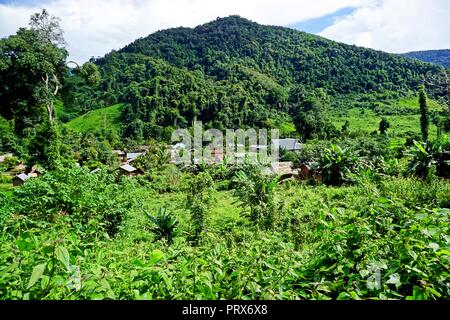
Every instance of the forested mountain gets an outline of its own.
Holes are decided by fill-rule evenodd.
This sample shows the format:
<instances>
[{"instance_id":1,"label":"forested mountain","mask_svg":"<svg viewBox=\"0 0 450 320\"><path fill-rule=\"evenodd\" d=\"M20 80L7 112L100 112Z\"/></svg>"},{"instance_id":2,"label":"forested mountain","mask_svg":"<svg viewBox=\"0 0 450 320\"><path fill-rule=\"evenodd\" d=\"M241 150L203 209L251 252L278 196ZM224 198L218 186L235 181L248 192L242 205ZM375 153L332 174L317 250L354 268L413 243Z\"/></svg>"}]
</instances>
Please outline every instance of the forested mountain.
<instances>
[{"instance_id":1,"label":"forested mountain","mask_svg":"<svg viewBox=\"0 0 450 320\"><path fill-rule=\"evenodd\" d=\"M338 43L316 36L287 28L261 25L237 16L219 19L195 28L177 28L160 31L138 40L118 51L114 51L94 62L100 67L103 80L99 88L78 88L77 94L66 97L65 106L77 109L77 104L87 110L119 103L127 103L122 115L125 136L133 137L161 135L170 126L188 126L195 117L218 128L244 126L264 126L268 117L281 118L288 114L295 116L302 101L311 94L336 98L345 95L375 92L394 91L404 94L416 89L425 76L443 72L442 67L378 51ZM76 83L76 78L67 82Z\"/></svg>"},{"instance_id":2,"label":"forested mountain","mask_svg":"<svg viewBox=\"0 0 450 320\"><path fill-rule=\"evenodd\" d=\"M422 61L437 64L443 66L447 68L450 67L450 50L448 49L446 50L434 50L424 51L410 52L403 55L410 58L412 58L417 59Z\"/></svg>"}]
</instances>

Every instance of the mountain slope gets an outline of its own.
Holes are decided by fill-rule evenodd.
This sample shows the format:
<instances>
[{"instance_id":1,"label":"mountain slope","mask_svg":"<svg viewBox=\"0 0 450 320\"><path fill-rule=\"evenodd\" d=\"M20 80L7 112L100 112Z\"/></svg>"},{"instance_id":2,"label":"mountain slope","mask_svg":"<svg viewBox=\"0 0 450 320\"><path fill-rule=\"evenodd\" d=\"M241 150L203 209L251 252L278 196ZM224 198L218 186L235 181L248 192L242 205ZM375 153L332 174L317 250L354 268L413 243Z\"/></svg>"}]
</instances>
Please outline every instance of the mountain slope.
<instances>
[{"instance_id":1,"label":"mountain slope","mask_svg":"<svg viewBox=\"0 0 450 320\"><path fill-rule=\"evenodd\" d=\"M307 87L323 87L336 93L364 92L368 90L399 89L412 88L420 82L420 75L430 71L437 72L438 68L378 51L366 49L334 42L323 38L283 27L263 26L237 16L230 16L192 29L180 28L165 30L135 41L119 52L138 53L162 59L178 67L197 68L219 79L223 79L222 70L224 64L236 63L256 69L262 73L271 75L273 79L281 84L301 83Z\"/></svg>"},{"instance_id":2,"label":"mountain slope","mask_svg":"<svg viewBox=\"0 0 450 320\"><path fill-rule=\"evenodd\" d=\"M78 117L72 120L66 124L68 128L76 131L83 132L102 130L108 129L117 132L119 128L117 128L119 121L121 112L123 108L123 104L118 104L116 105L91 111L84 115Z\"/></svg>"},{"instance_id":3,"label":"mountain slope","mask_svg":"<svg viewBox=\"0 0 450 320\"><path fill-rule=\"evenodd\" d=\"M442 66L446 68L450 67L450 50L446 49L448 50L437 50L421 51L406 53L403 55L406 57L412 58L426 62L437 64Z\"/></svg>"},{"instance_id":4,"label":"mountain slope","mask_svg":"<svg viewBox=\"0 0 450 320\"><path fill-rule=\"evenodd\" d=\"M334 42L320 37L283 27L264 26L236 16L230 16L193 28L178 28L160 31L137 40L119 51L115 51L96 61L101 70L103 79L99 88L82 88L78 100L88 105L94 104L89 99L104 105L126 103L120 120L124 125L124 136L131 137L167 136L168 127L187 127L196 118L215 128L259 127L266 126L270 117L281 123L295 113L299 104L309 95L325 96L332 104L341 101L351 104L346 97L372 93L397 92L403 95L416 90L424 77L444 72L442 67L395 55ZM440 94L430 91L431 95Z\"/></svg>"}]
</instances>

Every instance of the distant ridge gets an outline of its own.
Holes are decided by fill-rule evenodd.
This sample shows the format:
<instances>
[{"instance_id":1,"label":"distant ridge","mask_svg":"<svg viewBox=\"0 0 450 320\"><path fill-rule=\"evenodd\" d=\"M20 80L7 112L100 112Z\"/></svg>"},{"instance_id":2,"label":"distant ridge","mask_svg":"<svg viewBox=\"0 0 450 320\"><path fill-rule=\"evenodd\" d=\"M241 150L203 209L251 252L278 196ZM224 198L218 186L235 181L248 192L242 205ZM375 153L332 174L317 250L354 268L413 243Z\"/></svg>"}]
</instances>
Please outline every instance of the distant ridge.
<instances>
[{"instance_id":1,"label":"distant ridge","mask_svg":"<svg viewBox=\"0 0 450 320\"><path fill-rule=\"evenodd\" d=\"M450 67L450 49L444 49L442 50L435 50L419 51L411 52L403 54L403 56L420 60L425 62L437 64L442 66L446 68Z\"/></svg>"}]
</instances>

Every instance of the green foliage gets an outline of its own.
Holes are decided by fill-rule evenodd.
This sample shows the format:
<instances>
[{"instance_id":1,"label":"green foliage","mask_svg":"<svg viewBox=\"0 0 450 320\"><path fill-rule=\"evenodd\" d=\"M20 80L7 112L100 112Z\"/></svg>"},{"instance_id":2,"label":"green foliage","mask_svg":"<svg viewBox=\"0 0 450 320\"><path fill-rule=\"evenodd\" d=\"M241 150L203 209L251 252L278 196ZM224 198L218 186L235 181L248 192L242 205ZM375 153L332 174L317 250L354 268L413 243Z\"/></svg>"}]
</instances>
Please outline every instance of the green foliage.
<instances>
[{"instance_id":1,"label":"green foliage","mask_svg":"<svg viewBox=\"0 0 450 320\"><path fill-rule=\"evenodd\" d=\"M13 125L8 121L2 117L0 115L0 153L3 152L17 152L19 148L18 143L18 141L16 135L15 136Z\"/></svg>"},{"instance_id":2,"label":"green foliage","mask_svg":"<svg viewBox=\"0 0 450 320\"><path fill-rule=\"evenodd\" d=\"M236 172L236 184L235 195L241 203L242 207L250 209L250 214L245 212L242 214L249 219L251 223L266 229L273 227L276 220L276 205L274 197L275 189L278 182L278 178L263 175L260 167L255 167L247 173L243 171Z\"/></svg>"},{"instance_id":3,"label":"green foliage","mask_svg":"<svg viewBox=\"0 0 450 320\"><path fill-rule=\"evenodd\" d=\"M69 215L60 214L48 223L46 216L38 220L27 214L15 215L14 203L21 202L24 197L0 197L0 298L5 299L248 299L416 299L424 300L448 299L449 227L449 209L434 209L450 204L450 189L447 182L437 180L431 184L413 179L394 178L375 183L345 187L308 186L301 184L282 185L274 191L274 198L283 203L283 214L273 228L262 231L241 218L232 193L222 192L217 193L216 205L211 207L208 216L208 232L202 234L202 240L193 248L187 240L186 231L190 230L192 221L180 205L186 194L182 192L156 196L151 190L134 184L120 187L115 195L105 191L115 201L122 195L124 200L136 199L139 205L126 211L124 218L125 229L113 239L101 236L96 223L81 229L68 222ZM178 234L169 246L164 242L155 241L148 231L148 218L145 212L157 212L162 207L167 209L165 214L178 220ZM78 202L76 206L78 212L90 211L90 201ZM162 218L162 225L171 225L170 218ZM98 189L92 191L100 195L99 202L106 201ZM89 173L83 172L87 177L77 176L77 181L88 179ZM53 200L49 197L40 197L43 203ZM61 188L68 188L61 181L57 184ZM76 194L72 193L66 199L73 199Z\"/></svg>"},{"instance_id":4,"label":"green foliage","mask_svg":"<svg viewBox=\"0 0 450 320\"><path fill-rule=\"evenodd\" d=\"M321 138L323 139L330 138L338 134L336 129L328 118L325 110L324 102L314 97L312 97L301 103L299 107L295 112L294 122L298 132L303 138L305 140L313 138Z\"/></svg>"},{"instance_id":5,"label":"green foliage","mask_svg":"<svg viewBox=\"0 0 450 320\"><path fill-rule=\"evenodd\" d=\"M430 122L429 118L427 101L427 97L425 92L425 88L422 86L419 92L419 102L421 114L420 123L423 141L427 142L428 140L429 122Z\"/></svg>"},{"instance_id":6,"label":"green foliage","mask_svg":"<svg viewBox=\"0 0 450 320\"><path fill-rule=\"evenodd\" d=\"M100 72L98 66L93 63L89 62L85 62L81 68L80 72L81 76L85 79L86 83L91 86L95 86L99 84L101 80L101 77Z\"/></svg>"},{"instance_id":7,"label":"green foliage","mask_svg":"<svg viewBox=\"0 0 450 320\"><path fill-rule=\"evenodd\" d=\"M346 182L349 182L349 175L356 172L360 163L360 159L358 153L353 150L349 148L344 148L343 150L340 146L332 144L331 147L324 150L322 158L321 157L319 165L321 172L322 180L325 184L334 185L341 185Z\"/></svg>"},{"instance_id":8,"label":"green foliage","mask_svg":"<svg viewBox=\"0 0 450 320\"><path fill-rule=\"evenodd\" d=\"M450 67L450 50L446 49L448 50L432 50L422 51L412 52L405 54L404 55L410 58L412 58L420 60L426 62L433 63L441 65L446 68Z\"/></svg>"},{"instance_id":9,"label":"green foliage","mask_svg":"<svg viewBox=\"0 0 450 320\"><path fill-rule=\"evenodd\" d=\"M54 74L57 78L62 79L67 71L65 64L65 60L67 56L67 50L58 48L50 42L42 41L39 32L22 28L14 35L0 40L0 77L2 80L2 85L0 89L0 104L2 107L0 110L0 115L8 120L15 119L15 124L14 128L16 133L23 137L28 135L28 131L40 122L41 117L45 117L46 112L44 105L47 98L43 80L48 75Z\"/></svg>"},{"instance_id":10,"label":"green foliage","mask_svg":"<svg viewBox=\"0 0 450 320\"><path fill-rule=\"evenodd\" d=\"M65 125L71 129L83 133L91 131L99 131L103 129L107 129L117 133L119 132L119 120L121 111L123 108L123 104L118 104L109 107L91 111L86 114L76 118L72 120Z\"/></svg>"},{"instance_id":11,"label":"green foliage","mask_svg":"<svg viewBox=\"0 0 450 320\"><path fill-rule=\"evenodd\" d=\"M389 122L386 118L382 118L382 119L379 126L380 133L383 135L387 133L387 131L390 127L390 123Z\"/></svg>"},{"instance_id":12,"label":"green foliage","mask_svg":"<svg viewBox=\"0 0 450 320\"><path fill-rule=\"evenodd\" d=\"M205 230L207 223L209 211L210 211L212 202L213 182L209 174L202 172L195 176L194 176L190 182L186 198L186 208L190 210L191 216L192 232L191 236L194 243L198 243L201 235Z\"/></svg>"},{"instance_id":13,"label":"green foliage","mask_svg":"<svg viewBox=\"0 0 450 320\"><path fill-rule=\"evenodd\" d=\"M147 172L154 169L159 172L163 171L164 167L167 166L170 160L170 154L165 144L163 143L158 143L153 141L149 143L149 148L146 153L140 156L134 160L133 165L135 167L143 172Z\"/></svg>"},{"instance_id":14,"label":"green foliage","mask_svg":"<svg viewBox=\"0 0 450 320\"><path fill-rule=\"evenodd\" d=\"M156 236L158 240L161 239L165 239L169 245L173 240L177 233L178 219L168 212L166 208L160 208L157 215L153 216L147 212L147 218L155 225L150 229Z\"/></svg>"},{"instance_id":15,"label":"green foliage","mask_svg":"<svg viewBox=\"0 0 450 320\"><path fill-rule=\"evenodd\" d=\"M43 177L31 179L22 187L14 190L13 198L16 203L12 210L15 214L27 217L27 221L32 225L43 223L61 223L61 220L69 226L75 234L81 234L89 238L103 236L105 232L111 236L116 235L120 229L121 223L125 214L134 204L127 199L127 183L115 184L115 176L102 172L95 174L90 174L86 168L75 168L73 169L60 169L46 173Z\"/></svg>"},{"instance_id":16,"label":"green foliage","mask_svg":"<svg viewBox=\"0 0 450 320\"><path fill-rule=\"evenodd\" d=\"M14 157L5 157L4 161L1 163L0 164L0 172L3 172L10 171L15 168L15 167L21 163L19 159L18 158L13 156Z\"/></svg>"},{"instance_id":17,"label":"green foliage","mask_svg":"<svg viewBox=\"0 0 450 320\"><path fill-rule=\"evenodd\" d=\"M433 167L436 167L436 174L441 177L447 178L450 177L450 143L448 137L442 136L439 140L435 140L428 143L414 141L414 146L412 147L407 155L411 158L410 161L407 173L412 174L421 178L427 178L429 175Z\"/></svg>"},{"instance_id":18,"label":"green foliage","mask_svg":"<svg viewBox=\"0 0 450 320\"><path fill-rule=\"evenodd\" d=\"M34 164L37 163L44 165L47 169L54 169L57 167L60 160L60 152L61 144L58 126L57 123L51 123L48 119L39 126L35 134L32 138L29 143L28 149L29 155L29 162Z\"/></svg>"}]
</instances>

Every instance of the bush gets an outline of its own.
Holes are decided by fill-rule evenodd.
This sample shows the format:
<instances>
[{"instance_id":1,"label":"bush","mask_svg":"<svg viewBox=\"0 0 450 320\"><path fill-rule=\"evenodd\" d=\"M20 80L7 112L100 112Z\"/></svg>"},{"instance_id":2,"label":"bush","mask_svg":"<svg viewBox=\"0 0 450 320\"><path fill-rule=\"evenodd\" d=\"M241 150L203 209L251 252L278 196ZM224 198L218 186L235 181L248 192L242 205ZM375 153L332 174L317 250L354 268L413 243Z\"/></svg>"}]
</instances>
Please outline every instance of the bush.
<instances>
[{"instance_id":1,"label":"bush","mask_svg":"<svg viewBox=\"0 0 450 320\"><path fill-rule=\"evenodd\" d=\"M320 168L322 176L322 180L325 184L337 186L349 181L349 175L356 172L360 163L360 160L357 152L356 152L351 149L343 149L336 145L332 145L329 149L325 149L322 157L320 161Z\"/></svg>"},{"instance_id":2,"label":"bush","mask_svg":"<svg viewBox=\"0 0 450 320\"><path fill-rule=\"evenodd\" d=\"M117 176L101 172L97 174L90 174L87 168L76 168L74 169L60 169L46 173L43 177L31 179L22 187L14 190L13 197L15 204L14 213L24 216L33 224L43 222L53 223L62 218L66 220L74 232L85 237L91 237L100 235L104 232L111 236L116 234L127 211L131 208L133 203L129 199L129 194L132 190L128 182L124 180L118 184L114 183Z\"/></svg>"},{"instance_id":3,"label":"bush","mask_svg":"<svg viewBox=\"0 0 450 320\"><path fill-rule=\"evenodd\" d=\"M6 174L0 173L0 183L6 184L7 183L11 183L12 177L10 175Z\"/></svg>"},{"instance_id":4,"label":"bush","mask_svg":"<svg viewBox=\"0 0 450 320\"><path fill-rule=\"evenodd\" d=\"M186 208L191 212L191 224L192 230L191 237L194 243L198 244L201 235L205 229L208 218L208 212L209 214L212 199L213 181L208 173L200 173L193 177L190 183L190 186L187 192L186 201Z\"/></svg>"},{"instance_id":5,"label":"bush","mask_svg":"<svg viewBox=\"0 0 450 320\"><path fill-rule=\"evenodd\" d=\"M174 216L168 212L166 208L160 208L157 215L153 216L147 212L148 219L152 222L153 226L151 227L151 231L155 234L158 240L162 239L166 240L168 244L171 244L173 239L177 233L178 220Z\"/></svg>"},{"instance_id":6,"label":"bush","mask_svg":"<svg viewBox=\"0 0 450 320\"><path fill-rule=\"evenodd\" d=\"M279 182L277 177L263 175L260 167L254 167L254 169L247 173L243 171L237 172L235 180L236 184L236 188L234 192L235 196L241 201L241 206L250 208L250 214L243 213L254 225L262 227L266 229L273 227L275 220L275 213L276 209L274 197L276 185Z\"/></svg>"},{"instance_id":7,"label":"bush","mask_svg":"<svg viewBox=\"0 0 450 320\"><path fill-rule=\"evenodd\" d=\"M9 171L10 171L15 168L15 167L21 163L19 159L15 157L6 157L2 163L0 163L0 170L4 172Z\"/></svg>"}]
</instances>

